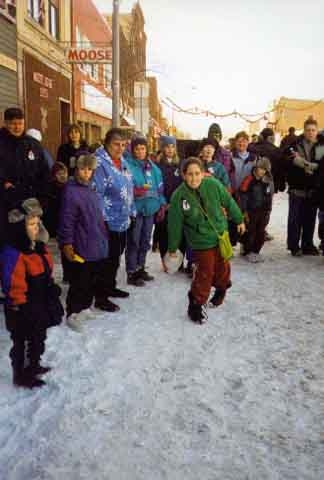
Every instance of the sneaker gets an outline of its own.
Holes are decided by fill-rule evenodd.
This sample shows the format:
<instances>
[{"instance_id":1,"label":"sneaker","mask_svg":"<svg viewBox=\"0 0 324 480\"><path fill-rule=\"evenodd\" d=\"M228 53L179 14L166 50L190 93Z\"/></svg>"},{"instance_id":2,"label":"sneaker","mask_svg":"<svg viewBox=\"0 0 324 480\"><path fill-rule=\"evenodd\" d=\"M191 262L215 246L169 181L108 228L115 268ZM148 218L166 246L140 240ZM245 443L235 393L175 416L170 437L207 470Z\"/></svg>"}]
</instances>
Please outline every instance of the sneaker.
<instances>
[{"instance_id":1,"label":"sneaker","mask_svg":"<svg viewBox=\"0 0 324 480\"><path fill-rule=\"evenodd\" d=\"M274 236L273 236L266 231L265 232L265 239L266 243L267 241L271 241L274 240Z\"/></svg>"},{"instance_id":2,"label":"sneaker","mask_svg":"<svg viewBox=\"0 0 324 480\"><path fill-rule=\"evenodd\" d=\"M291 255L295 257L301 257L303 255L303 251L299 248L295 249L292 249L291 251Z\"/></svg>"},{"instance_id":3,"label":"sneaker","mask_svg":"<svg viewBox=\"0 0 324 480\"><path fill-rule=\"evenodd\" d=\"M319 251L317 247L314 245L312 245L308 247L304 247L302 250L303 255L319 256Z\"/></svg>"},{"instance_id":4,"label":"sneaker","mask_svg":"<svg viewBox=\"0 0 324 480\"><path fill-rule=\"evenodd\" d=\"M195 323L201 324L206 323L208 317L207 314L205 306L197 303L192 294L190 290L188 294L189 299L189 303L187 313L191 320Z\"/></svg>"},{"instance_id":5,"label":"sneaker","mask_svg":"<svg viewBox=\"0 0 324 480\"><path fill-rule=\"evenodd\" d=\"M131 285L138 287L142 287L145 286L145 282L142 278L138 277L137 272L133 272L135 273L128 273L127 278L127 282L130 286Z\"/></svg>"},{"instance_id":6,"label":"sneaker","mask_svg":"<svg viewBox=\"0 0 324 480\"><path fill-rule=\"evenodd\" d=\"M258 255L254 253L250 253L246 255L245 258L249 263L258 263Z\"/></svg>"},{"instance_id":7,"label":"sneaker","mask_svg":"<svg viewBox=\"0 0 324 480\"><path fill-rule=\"evenodd\" d=\"M150 275L149 274L145 269L146 268L142 267L136 272L139 278L145 281L145 282L149 281L153 281L154 279L154 277Z\"/></svg>"},{"instance_id":8,"label":"sneaker","mask_svg":"<svg viewBox=\"0 0 324 480\"><path fill-rule=\"evenodd\" d=\"M114 289L108 292L108 297L117 298L128 298L130 294L127 292L117 288L114 288Z\"/></svg>"},{"instance_id":9,"label":"sneaker","mask_svg":"<svg viewBox=\"0 0 324 480\"><path fill-rule=\"evenodd\" d=\"M96 300L94 306L98 309L105 312L115 312L120 310L120 307L116 304L112 302L108 299L104 299L102 300Z\"/></svg>"},{"instance_id":10,"label":"sneaker","mask_svg":"<svg viewBox=\"0 0 324 480\"><path fill-rule=\"evenodd\" d=\"M67 317L66 322L67 326L68 326L73 330L80 333L82 330L81 319L81 315L76 313L74 313Z\"/></svg>"}]
</instances>

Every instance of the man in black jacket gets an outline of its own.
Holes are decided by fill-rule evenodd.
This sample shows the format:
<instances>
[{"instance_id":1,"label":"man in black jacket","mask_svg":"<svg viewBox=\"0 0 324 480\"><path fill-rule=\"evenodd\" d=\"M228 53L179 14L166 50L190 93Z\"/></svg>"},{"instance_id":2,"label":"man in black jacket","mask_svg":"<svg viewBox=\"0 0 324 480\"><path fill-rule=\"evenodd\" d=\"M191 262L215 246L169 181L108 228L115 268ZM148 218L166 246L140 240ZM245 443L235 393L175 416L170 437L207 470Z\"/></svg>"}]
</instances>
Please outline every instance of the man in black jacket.
<instances>
[{"instance_id":1,"label":"man in black jacket","mask_svg":"<svg viewBox=\"0 0 324 480\"><path fill-rule=\"evenodd\" d=\"M25 125L24 114L20 108L8 108L4 113L4 127L0 129L0 227L1 231L0 236L0 245L3 240L3 234L6 223L6 215L9 209L14 208L24 200L28 198L35 197L41 202L46 196L50 176L50 172L41 145L35 140L25 134Z\"/></svg>"},{"instance_id":2,"label":"man in black jacket","mask_svg":"<svg viewBox=\"0 0 324 480\"><path fill-rule=\"evenodd\" d=\"M322 148L318 142L318 126L316 120L310 118L304 122L304 133L297 140L294 144L289 147L286 152L288 190L289 196L288 237L287 242L287 246L293 256L308 255L318 255L319 253L313 242L317 211L319 202L319 166Z\"/></svg>"}]
</instances>

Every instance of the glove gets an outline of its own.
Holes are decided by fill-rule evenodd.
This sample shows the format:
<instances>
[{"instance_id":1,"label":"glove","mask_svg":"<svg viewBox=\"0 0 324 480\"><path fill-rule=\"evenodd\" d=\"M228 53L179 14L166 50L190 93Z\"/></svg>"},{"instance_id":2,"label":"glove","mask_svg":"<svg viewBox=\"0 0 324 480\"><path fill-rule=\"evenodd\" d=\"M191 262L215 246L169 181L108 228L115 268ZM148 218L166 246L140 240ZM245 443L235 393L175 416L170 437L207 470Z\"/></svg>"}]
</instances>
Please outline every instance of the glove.
<instances>
[{"instance_id":1,"label":"glove","mask_svg":"<svg viewBox=\"0 0 324 480\"><path fill-rule=\"evenodd\" d=\"M75 254L74 249L72 245L64 245L62 251L63 249L63 253L67 259L68 260L71 262L75 261L74 260L74 256Z\"/></svg>"},{"instance_id":2,"label":"glove","mask_svg":"<svg viewBox=\"0 0 324 480\"><path fill-rule=\"evenodd\" d=\"M159 210L156 215L156 222L159 223L163 222L164 218L165 220L166 209L167 211L166 205L161 205L160 209Z\"/></svg>"},{"instance_id":3,"label":"glove","mask_svg":"<svg viewBox=\"0 0 324 480\"><path fill-rule=\"evenodd\" d=\"M144 197L148 189L143 186L144 187L134 187L134 197Z\"/></svg>"}]
</instances>

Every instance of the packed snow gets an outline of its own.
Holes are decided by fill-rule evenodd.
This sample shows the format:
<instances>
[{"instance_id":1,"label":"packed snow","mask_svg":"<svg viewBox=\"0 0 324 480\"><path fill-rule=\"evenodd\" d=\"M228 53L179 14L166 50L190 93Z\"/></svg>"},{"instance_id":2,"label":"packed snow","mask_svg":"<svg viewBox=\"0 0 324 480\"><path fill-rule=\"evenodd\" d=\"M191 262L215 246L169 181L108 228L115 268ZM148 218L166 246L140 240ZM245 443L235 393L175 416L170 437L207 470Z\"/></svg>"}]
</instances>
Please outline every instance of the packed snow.
<instances>
[{"instance_id":1,"label":"packed snow","mask_svg":"<svg viewBox=\"0 0 324 480\"><path fill-rule=\"evenodd\" d=\"M270 231L276 238L264 247L265 264L248 264L237 252L232 264L233 285L223 306L209 311L209 322L203 326L190 323L186 314L189 280L182 274L169 275L162 272L158 254L150 254L148 260L149 271L157 278L143 288L129 287L131 298L117 302L122 307L119 313L97 315L95 319L85 321L83 333L76 333L64 325L49 330L44 362L54 368L45 378L47 385L39 390L18 389L12 385L9 357L10 342L1 313L0 330L0 480L7 480L252 480L322 480L324 473L324 319L323 286L324 261L322 257L291 258L284 245L287 215L287 195L276 196ZM127 285L123 266L120 273L120 285ZM56 275L59 280L62 272L57 264Z\"/></svg>"}]
</instances>

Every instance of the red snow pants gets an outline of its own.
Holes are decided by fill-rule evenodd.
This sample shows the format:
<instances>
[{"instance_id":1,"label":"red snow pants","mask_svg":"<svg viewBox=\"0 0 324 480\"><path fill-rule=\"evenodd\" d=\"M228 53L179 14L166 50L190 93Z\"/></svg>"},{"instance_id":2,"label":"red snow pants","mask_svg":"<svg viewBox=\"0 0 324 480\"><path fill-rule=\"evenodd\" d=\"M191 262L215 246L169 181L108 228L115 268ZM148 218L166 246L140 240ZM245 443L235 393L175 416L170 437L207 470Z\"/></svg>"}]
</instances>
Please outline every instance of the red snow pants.
<instances>
[{"instance_id":1,"label":"red snow pants","mask_svg":"<svg viewBox=\"0 0 324 480\"><path fill-rule=\"evenodd\" d=\"M229 262L224 260L221 255L218 247L206 250L193 250L193 261L195 265L195 269L193 281L191 287L191 292L195 300L201 305L206 303L210 294L211 287L214 286L214 287L225 291L230 283L230 277L231 271Z\"/></svg>"}]
</instances>

